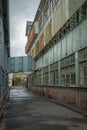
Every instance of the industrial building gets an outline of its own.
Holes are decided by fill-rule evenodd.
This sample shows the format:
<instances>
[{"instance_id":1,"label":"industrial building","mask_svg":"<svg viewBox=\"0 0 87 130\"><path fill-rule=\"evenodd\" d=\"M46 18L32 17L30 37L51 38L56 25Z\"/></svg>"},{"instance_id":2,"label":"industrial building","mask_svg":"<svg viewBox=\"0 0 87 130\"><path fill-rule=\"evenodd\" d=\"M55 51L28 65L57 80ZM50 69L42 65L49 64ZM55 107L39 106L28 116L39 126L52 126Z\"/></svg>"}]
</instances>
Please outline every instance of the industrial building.
<instances>
[{"instance_id":1,"label":"industrial building","mask_svg":"<svg viewBox=\"0 0 87 130\"><path fill-rule=\"evenodd\" d=\"M41 0L33 22L29 31L28 29L28 25L26 30L28 31L27 36L27 42L25 48L26 53L31 56L32 56L34 61L32 75L31 73L28 77L28 88L39 93L43 90L46 95L48 89L51 97L62 103L67 104L73 106L79 110L83 110L83 111L87 110L87 0Z\"/></svg>"},{"instance_id":2,"label":"industrial building","mask_svg":"<svg viewBox=\"0 0 87 130\"><path fill-rule=\"evenodd\" d=\"M0 0L0 118L1 118L5 104L8 97L9 90L8 87L8 57L10 57L10 47L9 43L10 45L9 40L9 0Z\"/></svg>"}]
</instances>

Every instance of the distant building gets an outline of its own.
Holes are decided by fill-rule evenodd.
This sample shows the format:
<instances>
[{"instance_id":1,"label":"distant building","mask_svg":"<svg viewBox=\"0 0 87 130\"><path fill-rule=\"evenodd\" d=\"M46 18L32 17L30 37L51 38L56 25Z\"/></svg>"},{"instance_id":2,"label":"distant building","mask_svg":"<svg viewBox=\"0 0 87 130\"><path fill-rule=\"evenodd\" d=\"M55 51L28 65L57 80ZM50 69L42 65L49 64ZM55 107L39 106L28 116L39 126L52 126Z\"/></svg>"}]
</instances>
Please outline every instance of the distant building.
<instances>
[{"instance_id":1,"label":"distant building","mask_svg":"<svg viewBox=\"0 0 87 130\"><path fill-rule=\"evenodd\" d=\"M34 61L34 68L33 73L29 75L28 79L29 83L29 87L33 90L40 92L41 90L41 86L43 86L45 93L47 88L48 89L50 90L51 97L58 99L59 101L73 105L80 109L87 110L87 57L87 0L41 0L40 4L35 17L30 31L27 39L27 42L25 50L27 54L33 57Z\"/></svg>"}]
</instances>

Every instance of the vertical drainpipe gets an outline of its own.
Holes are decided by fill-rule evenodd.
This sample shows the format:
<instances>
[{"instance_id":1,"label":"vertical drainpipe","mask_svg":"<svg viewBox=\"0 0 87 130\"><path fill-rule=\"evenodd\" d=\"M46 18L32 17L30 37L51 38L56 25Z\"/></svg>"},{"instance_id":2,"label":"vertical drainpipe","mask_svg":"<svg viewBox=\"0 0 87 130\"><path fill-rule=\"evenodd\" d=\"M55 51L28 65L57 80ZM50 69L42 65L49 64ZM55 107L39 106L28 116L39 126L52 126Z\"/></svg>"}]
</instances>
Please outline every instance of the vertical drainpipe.
<instances>
[{"instance_id":1,"label":"vertical drainpipe","mask_svg":"<svg viewBox=\"0 0 87 130\"><path fill-rule=\"evenodd\" d=\"M79 75L79 59L78 52L75 52L75 77L76 87L79 87L80 83L79 85L80 82ZM76 88L75 92L75 96L76 106L79 110L80 104L80 95L78 90Z\"/></svg>"}]
</instances>

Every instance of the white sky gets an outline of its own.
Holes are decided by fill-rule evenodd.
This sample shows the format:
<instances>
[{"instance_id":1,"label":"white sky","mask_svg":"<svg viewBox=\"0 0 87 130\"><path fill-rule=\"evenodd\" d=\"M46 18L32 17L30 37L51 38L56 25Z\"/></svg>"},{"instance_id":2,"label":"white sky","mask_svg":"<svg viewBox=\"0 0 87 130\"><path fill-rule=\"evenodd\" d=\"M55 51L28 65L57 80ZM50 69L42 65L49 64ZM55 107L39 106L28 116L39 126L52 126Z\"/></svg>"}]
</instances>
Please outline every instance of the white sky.
<instances>
[{"instance_id":1,"label":"white sky","mask_svg":"<svg viewBox=\"0 0 87 130\"><path fill-rule=\"evenodd\" d=\"M25 37L26 23L26 21L33 21L35 16L35 14L39 5L40 0L10 0L10 38L11 52L11 56L24 56L25 54L25 46L27 39L27 37Z\"/></svg>"}]
</instances>

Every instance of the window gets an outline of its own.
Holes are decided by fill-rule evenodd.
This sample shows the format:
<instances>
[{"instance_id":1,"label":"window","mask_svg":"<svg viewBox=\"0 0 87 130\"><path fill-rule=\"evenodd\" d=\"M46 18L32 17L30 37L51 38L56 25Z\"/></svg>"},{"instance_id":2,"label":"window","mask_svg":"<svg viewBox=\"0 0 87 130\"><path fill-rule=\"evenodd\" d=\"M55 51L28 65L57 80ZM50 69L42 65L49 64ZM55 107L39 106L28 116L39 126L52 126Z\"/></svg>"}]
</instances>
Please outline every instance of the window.
<instances>
[{"instance_id":1,"label":"window","mask_svg":"<svg viewBox=\"0 0 87 130\"><path fill-rule=\"evenodd\" d=\"M79 57L80 71L80 85L83 86L87 86L87 48L85 48L79 51Z\"/></svg>"},{"instance_id":2,"label":"window","mask_svg":"<svg viewBox=\"0 0 87 130\"><path fill-rule=\"evenodd\" d=\"M79 53L79 60L81 61L85 59L87 59L87 48L82 49Z\"/></svg>"},{"instance_id":3,"label":"window","mask_svg":"<svg viewBox=\"0 0 87 130\"><path fill-rule=\"evenodd\" d=\"M47 0L45 7L43 12L44 12L43 18L44 20L44 25L46 23L51 13L59 1L60 0Z\"/></svg>"},{"instance_id":4,"label":"window","mask_svg":"<svg viewBox=\"0 0 87 130\"><path fill-rule=\"evenodd\" d=\"M75 55L73 54L61 60L61 84L67 86L75 85Z\"/></svg>"},{"instance_id":5,"label":"window","mask_svg":"<svg viewBox=\"0 0 87 130\"><path fill-rule=\"evenodd\" d=\"M34 78L33 76L34 80L34 84L36 85L40 85L41 83L41 70L38 70L34 72Z\"/></svg>"},{"instance_id":6,"label":"window","mask_svg":"<svg viewBox=\"0 0 87 130\"><path fill-rule=\"evenodd\" d=\"M58 72L58 62L55 63L51 65L50 66L50 84L53 85L58 85L59 81Z\"/></svg>"},{"instance_id":7,"label":"window","mask_svg":"<svg viewBox=\"0 0 87 130\"><path fill-rule=\"evenodd\" d=\"M75 55L73 54L61 60L61 67L65 67L71 65L75 63Z\"/></svg>"},{"instance_id":8,"label":"window","mask_svg":"<svg viewBox=\"0 0 87 130\"><path fill-rule=\"evenodd\" d=\"M44 25L46 23L49 17L50 13L49 5L49 1L47 1L47 2L44 9L44 17L43 15L44 19Z\"/></svg>"},{"instance_id":9,"label":"window","mask_svg":"<svg viewBox=\"0 0 87 130\"><path fill-rule=\"evenodd\" d=\"M50 0L50 12L52 12L55 7L59 1L60 0Z\"/></svg>"},{"instance_id":10,"label":"window","mask_svg":"<svg viewBox=\"0 0 87 130\"><path fill-rule=\"evenodd\" d=\"M69 86L70 85L75 85L75 66L73 65L74 66L67 67L62 69L61 72L61 85Z\"/></svg>"},{"instance_id":11,"label":"window","mask_svg":"<svg viewBox=\"0 0 87 130\"><path fill-rule=\"evenodd\" d=\"M44 85L48 85L49 83L49 67L45 67L43 70L43 81Z\"/></svg>"},{"instance_id":12,"label":"window","mask_svg":"<svg viewBox=\"0 0 87 130\"><path fill-rule=\"evenodd\" d=\"M73 66L71 66L71 85L75 85L75 67Z\"/></svg>"},{"instance_id":13,"label":"window","mask_svg":"<svg viewBox=\"0 0 87 130\"><path fill-rule=\"evenodd\" d=\"M42 26L42 14L39 19L39 32L41 32L42 28L43 24Z\"/></svg>"},{"instance_id":14,"label":"window","mask_svg":"<svg viewBox=\"0 0 87 130\"><path fill-rule=\"evenodd\" d=\"M82 85L87 86L87 61L80 63L80 85Z\"/></svg>"}]
</instances>

